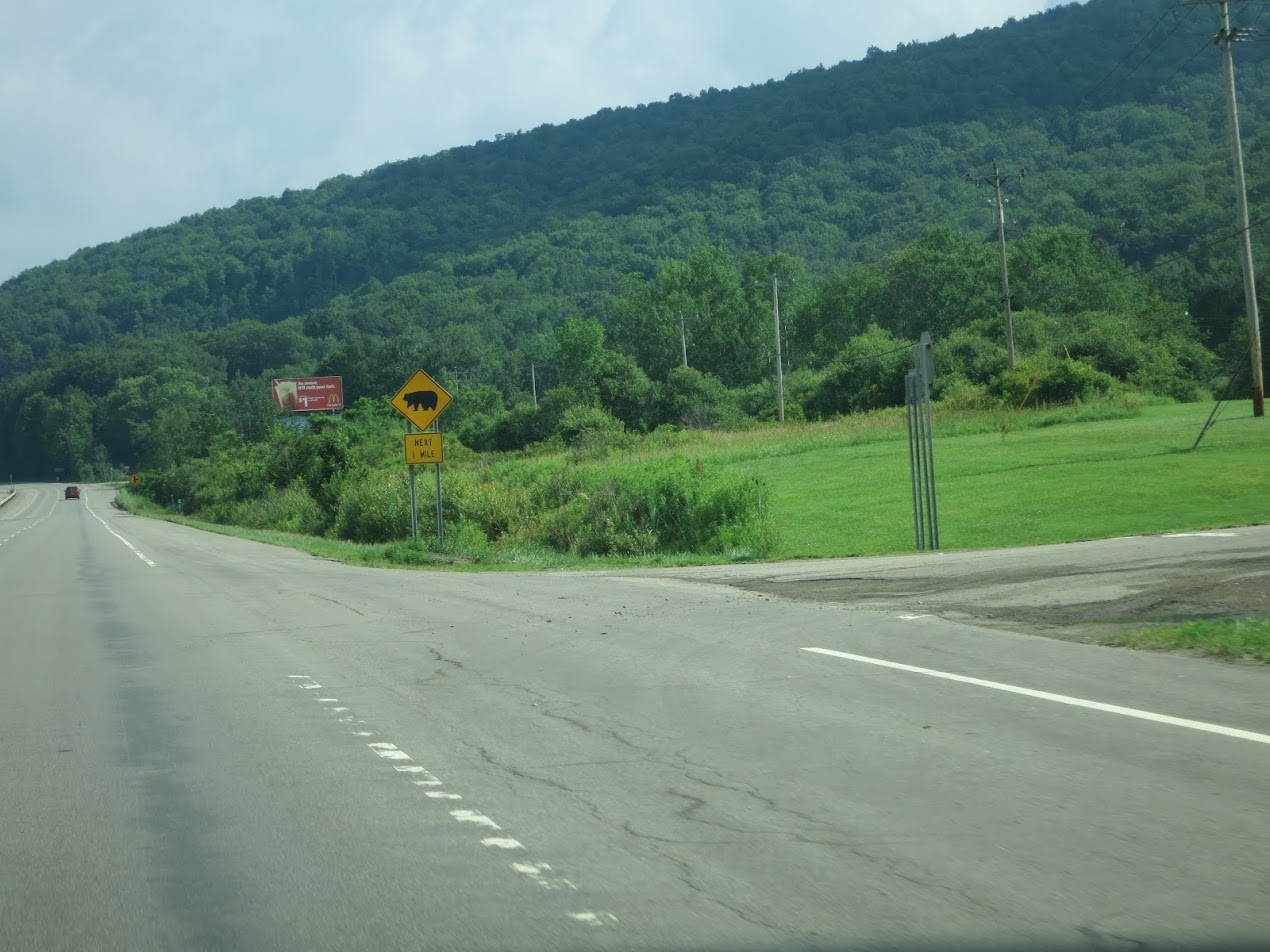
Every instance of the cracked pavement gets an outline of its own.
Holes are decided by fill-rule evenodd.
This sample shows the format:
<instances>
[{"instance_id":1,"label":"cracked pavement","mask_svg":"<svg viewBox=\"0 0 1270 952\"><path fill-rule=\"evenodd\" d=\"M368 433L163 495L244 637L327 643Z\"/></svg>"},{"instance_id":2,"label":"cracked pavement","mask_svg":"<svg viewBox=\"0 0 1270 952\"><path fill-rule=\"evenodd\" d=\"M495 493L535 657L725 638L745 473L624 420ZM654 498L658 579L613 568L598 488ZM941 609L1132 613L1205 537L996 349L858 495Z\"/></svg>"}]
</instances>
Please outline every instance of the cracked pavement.
<instances>
[{"instance_id":1,"label":"cracked pavement","mask_svg":"<svg viewBox=\"0 0 1270 952\"><path fill-rule=\"evenodd\" d=\"M0 593L9 621L0 637L0 805L31 822L0 824L0 856L26 858L0 869L0 921L31 948L83 944L132 949L180 947L189 930L221 928L238 948L668 949L1229 948L1270 938L1270 746L809 653L816 647L1270 735L1267 670L1040 637L1024 610L1159 608L1161 597L1199 600L1206 579L1262 578L1270 534L1129 540L1008 552L624 572L479 574L364 570L110 511L107 523L157 564L147 568L82 512L62 508L0 557ZM512 857L491 849L366 748L367 739L392 743L520 846ZM362 738L314 703L316 694L336 699ZM513 860L568 887L547 889L514 871ZM322 690L299 692L286 677L303 672ZM62 583L66 564L87 581ZM144 795L165 799L147 813Z\"/></svg>"}]
</instances>

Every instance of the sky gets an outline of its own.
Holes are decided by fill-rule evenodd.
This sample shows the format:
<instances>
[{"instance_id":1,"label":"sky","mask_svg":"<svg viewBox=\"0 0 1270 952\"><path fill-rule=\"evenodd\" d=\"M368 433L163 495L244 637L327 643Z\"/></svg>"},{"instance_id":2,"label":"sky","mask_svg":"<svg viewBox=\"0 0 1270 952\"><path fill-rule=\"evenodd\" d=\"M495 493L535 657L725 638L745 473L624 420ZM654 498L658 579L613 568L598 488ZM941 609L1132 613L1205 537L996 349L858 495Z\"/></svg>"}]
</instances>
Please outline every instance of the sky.
<instances>
[{"instance_id":1,"label":"sky","mask_svg":"<svg viewBox=\"0 0 1270 952\"><path fill-rule=\"evenodd\" d=\"M806 68L860 59L868 49L965 34L1056 5L1056 0L517 0L70 0L15 2L0 4L0 281L87 247L242 199L315 186L324 179L593 113L601 108L665 101L671 94L760 83Z\"/></svg>"}]
</instances>

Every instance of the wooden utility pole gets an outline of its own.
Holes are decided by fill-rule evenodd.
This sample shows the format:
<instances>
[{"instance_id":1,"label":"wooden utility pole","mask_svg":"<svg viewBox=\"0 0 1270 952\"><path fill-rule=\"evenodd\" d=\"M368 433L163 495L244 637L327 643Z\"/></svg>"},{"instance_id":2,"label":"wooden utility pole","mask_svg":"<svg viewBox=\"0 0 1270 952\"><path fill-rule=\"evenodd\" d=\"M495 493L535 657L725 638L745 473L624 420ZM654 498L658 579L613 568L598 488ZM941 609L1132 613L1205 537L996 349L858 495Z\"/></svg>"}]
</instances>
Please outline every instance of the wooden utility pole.
<instances>
[{"instance_id":1,"label":"wooden utility pole","mask_svg":"<svg viewBox=\"0 0 1270 952\"><path fill-rule=\"evenodd\" d=\"M1222 53L1228 116L1231 129L1232 152L1247 324L1251 358L1253 415L1261 418L1265 415L1264 398L1265 394L1259 318L1244 168L1231 44L1252 39L1251 29L1230 27L1228 0L1182 0L1183 5L1209 4L1216 3L1219 7L1220 28L1214 39Z\"/></svg>"},{"instance_id":2,"label":"wooden utility pole","mask_svg":"<svg viewBox=\"0 0 1270 952\"><path fill-rule=\"evenodd\" d=\"M993 175L989 177L977 178L970 174L966 174L966 180L975 184L983 183L993 186L995 195L994 201L1000 253L1001 295L1005 327L1008 367L1011 370L1015 369L1015 354L1011 299L1009 289L1008 268L1005 238L1005 226L1004 203L1001 193L1002 186L1012 178L1022 179L1026 174L1026 169L1021 169L1014 175L1001 175L997 164L994 160L993 167Z\"/></svg>"}]
</instances>

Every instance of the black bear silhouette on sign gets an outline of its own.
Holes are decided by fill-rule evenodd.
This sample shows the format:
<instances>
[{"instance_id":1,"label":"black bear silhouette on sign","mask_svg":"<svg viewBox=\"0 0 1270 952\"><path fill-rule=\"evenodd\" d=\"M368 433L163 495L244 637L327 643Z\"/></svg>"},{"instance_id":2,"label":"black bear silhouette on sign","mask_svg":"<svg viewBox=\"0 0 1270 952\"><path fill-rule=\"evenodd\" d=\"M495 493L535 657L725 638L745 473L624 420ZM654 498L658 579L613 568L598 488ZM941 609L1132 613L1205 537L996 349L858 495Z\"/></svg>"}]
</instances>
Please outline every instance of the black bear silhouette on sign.
<instances>
[{"instance_id":1,"label":"black bear silhouette on sign","mask_svg":"<svg viewBox=\"0 0 1270 952\"><path fill-rule=\"evenodd\" d=\"M417 411L421 409L436 410L438 402L438 395L436 391L428 390L420 390L404 394L404 400L411 410Z\"/></svg>"}]
</instances>

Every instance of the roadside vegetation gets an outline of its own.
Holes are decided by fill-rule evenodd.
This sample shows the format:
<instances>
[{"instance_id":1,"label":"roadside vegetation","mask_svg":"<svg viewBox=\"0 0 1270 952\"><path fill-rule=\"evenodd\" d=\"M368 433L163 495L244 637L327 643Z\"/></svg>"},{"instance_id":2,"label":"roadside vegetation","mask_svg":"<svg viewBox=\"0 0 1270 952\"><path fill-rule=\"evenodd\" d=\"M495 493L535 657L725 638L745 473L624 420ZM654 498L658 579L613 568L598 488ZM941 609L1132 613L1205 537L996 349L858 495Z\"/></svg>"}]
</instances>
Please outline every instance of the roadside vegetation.
<instances>
[{"instance_id":1,"label":"roadside vegetation","mask_svg":"<svg viewBox=\"0 0 1270 952\"><path fill-rule=\"evenodd\" d=\"M1107 640L1105 644L1140 649L1173 650L1186 650L1205 655L1235 660L1259 661L1270 664L1270 616L1259 618L1198 620L1181 625L1150 628L1123 633Z\"/></svg>"},{"instance_id":2,"label":"roadside vegetation","mask_svg":"<svg viewBox=\"0 0 1270 952\"><path fill-rule=\"evenodd\" d=\"M513 566L642 565L881 554L913 550L907 439L902 410L886 409L816 423L770 424L724 433L663 428L645 436L606 428L567 445L557 437L524 451L480 454L449 440L442 479L446 545L436 546L432 479L418 481L420 540L411 542L407 471L401 460L401 423L390 408L367 400L340 418L315 418L306 429L277 426L255 444L225 438L204 457L146 476L123 504L223 528L258 539L362 564ZM1231 404L1196 452L1188 452L1211 404L1181 404L1124 393L1114 398L1053 408L970 410L942 405L935 410L936 455L942 540L947 549L1039 544L1270 521L1270 494L1258 463L1265 435L1246 404Z\"/></svg>"}]
</instances>

